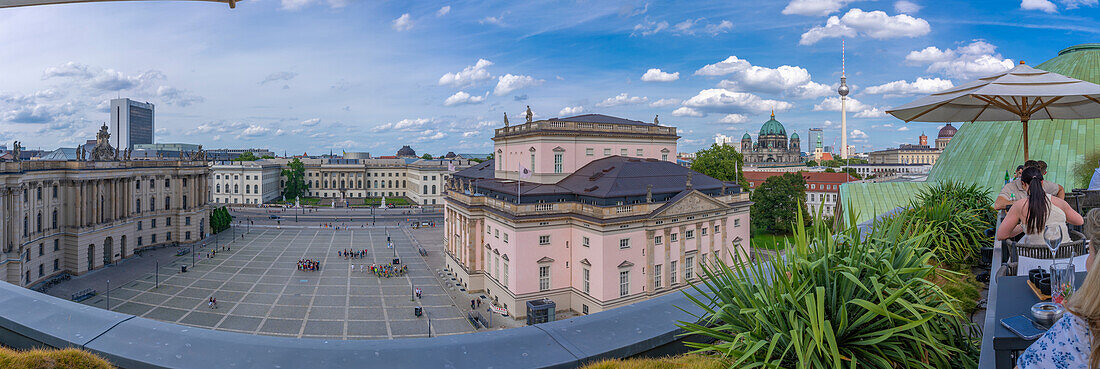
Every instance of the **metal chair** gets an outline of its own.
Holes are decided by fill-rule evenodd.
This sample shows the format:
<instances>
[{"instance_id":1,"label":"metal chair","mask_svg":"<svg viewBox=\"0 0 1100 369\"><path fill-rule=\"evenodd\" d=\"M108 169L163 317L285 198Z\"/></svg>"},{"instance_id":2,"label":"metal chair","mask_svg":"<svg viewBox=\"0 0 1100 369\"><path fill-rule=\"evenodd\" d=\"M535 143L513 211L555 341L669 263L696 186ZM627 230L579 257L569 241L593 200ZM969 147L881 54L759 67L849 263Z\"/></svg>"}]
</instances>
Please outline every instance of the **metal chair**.
<instances>
[{"instance_id":1,"label":"metal chair","mask_svg":"<svg viewBox=\"0 0 1100 369\"><path fill-rule=\"evenodd\" d=\"M1038 259L1052 259L1051 252L1047 245L1027 244L1021 243L1009 239L1002 241L1002 249L1007 255L1007 257L995 276L999 277L1007 275L1011 276L1016 274L1016 270L1020 256ZM1071 240L1068 242L1063 242L1058 249L1058 258L1069 258L1087 254L1085 236L1080 232L1069 230Z\"/></svg>"}]
</instances>

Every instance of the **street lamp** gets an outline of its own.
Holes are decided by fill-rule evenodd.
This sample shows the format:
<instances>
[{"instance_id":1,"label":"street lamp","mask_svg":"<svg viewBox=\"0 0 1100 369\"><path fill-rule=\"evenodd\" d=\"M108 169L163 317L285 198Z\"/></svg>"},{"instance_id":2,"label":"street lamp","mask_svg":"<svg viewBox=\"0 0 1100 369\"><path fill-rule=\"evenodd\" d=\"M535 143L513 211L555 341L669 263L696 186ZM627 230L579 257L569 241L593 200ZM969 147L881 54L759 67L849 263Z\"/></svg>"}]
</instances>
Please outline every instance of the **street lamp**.
<instances>
[{"instance_id":1,"label":"street lamp","mask_svg":"<svg viewBox=\"0 0 1100 369\"><path fill-rule=\"evenodd\" d=\"M106 309L110 311L111 310L110 305L110 281L108 278L106 281L107 288L106 289L106 304L107 308Z\"/></svg>"}]
</instances>

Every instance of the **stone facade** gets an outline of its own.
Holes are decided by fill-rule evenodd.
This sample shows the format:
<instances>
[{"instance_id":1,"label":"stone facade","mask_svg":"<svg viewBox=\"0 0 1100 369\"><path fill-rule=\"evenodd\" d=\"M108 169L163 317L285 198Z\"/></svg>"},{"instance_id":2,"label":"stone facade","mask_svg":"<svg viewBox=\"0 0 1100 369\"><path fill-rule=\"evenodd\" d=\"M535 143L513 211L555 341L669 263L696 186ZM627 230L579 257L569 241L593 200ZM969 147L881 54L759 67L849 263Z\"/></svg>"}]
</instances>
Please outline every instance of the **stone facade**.
<instances>
[{"instance_id":1,"label":"stone facade","mask_svg":"<svg viewBox=\"0 0 1100 369\"><path fill-rule=\"evenodd\" d=\"M136 250L162 245L200 241L207 231L209 189L208 184L208 168L205 161L104 160L100 161L44 161L0 162L0 233L3 255L0 265L0 279L23 286L29 286L62 273L79 275L132 256Z\"/></svg>"},{"instance_id":2,"label":"stone facade","mask_svg":"<svg viewBox=\"0 0 1100 369\"><path fill-rule=\"evenodd\" d=\"M784 126L776 119L773 111L771 119L763 124L757 138L757 142L753 143L747 132L742 138L740 151L743 155L745 164L766 165L800 164L803 162L800 145L800 140L796 132L791 134L789 141Z\"/></svg>"},{"instance_id":3,"label":"stone facade","mask_svg":"<svg viewBox=\"0 0 1100 369\"><path fill-rule=\"evenodd\" d=\"M219 161L211 165L211 174L213 194L212 202L220 204L261 204L281 198L281 191L280 180L282 167L278 164L264 159L255 161Z\"/></svg>"}]
</instances>

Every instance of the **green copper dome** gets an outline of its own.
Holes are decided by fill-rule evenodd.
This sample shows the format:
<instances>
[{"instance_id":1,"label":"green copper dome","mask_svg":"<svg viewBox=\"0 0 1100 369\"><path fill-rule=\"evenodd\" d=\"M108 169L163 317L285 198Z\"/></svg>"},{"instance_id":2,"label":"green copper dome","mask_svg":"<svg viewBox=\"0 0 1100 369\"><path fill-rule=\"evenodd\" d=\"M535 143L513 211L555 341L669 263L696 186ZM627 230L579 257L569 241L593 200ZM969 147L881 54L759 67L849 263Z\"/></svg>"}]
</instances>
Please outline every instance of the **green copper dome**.
<instances>
[{"instance_id":1,"label":"green copper dome","mask_svg":"<svg viewBox=\"0 0 1100 369\"><path fill-rule=\"evenodd\" d=\"M786 136L785 128L780 122L776 120L773 112L771 116L771 119L764 123L759 133L760 136L771 135L781 135Z\"/></svg>"},{"instance_id":2,"label":"green copper dome","mask_svg":"<svg viewBox=\"0 0 1100 369\"><path fill-rule=\"evenodd\" d=\"M742 138L742 140L751 140L751 136L747 133L745 133Z\"/></svg>"},{"instance_id":3,"label":"green copper dome","mask_svg":"<svg viewBox=\"0 0 1100 369\"><path fill-rule=\"evenodd\" d=\"M795 140L799 139L799 137L797 133L795 132L796 133L791 133L793 134L789 137L793 140Z\"/></svg>"}]
</instances>

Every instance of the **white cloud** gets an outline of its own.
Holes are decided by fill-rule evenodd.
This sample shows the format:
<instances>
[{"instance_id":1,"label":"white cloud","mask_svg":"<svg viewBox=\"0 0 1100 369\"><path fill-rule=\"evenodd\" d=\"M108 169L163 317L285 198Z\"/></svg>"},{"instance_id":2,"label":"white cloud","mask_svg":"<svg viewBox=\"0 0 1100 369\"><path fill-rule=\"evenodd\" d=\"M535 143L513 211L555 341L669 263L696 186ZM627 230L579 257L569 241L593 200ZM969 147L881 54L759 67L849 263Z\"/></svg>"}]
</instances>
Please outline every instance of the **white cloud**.
<instances>
[{"instance_id":1,"label":"white cloud","mask_svg":"<svg viewBox=\"0 0 1100 369\"><path fill-rule=\"evenodd\" d=\"M451 8L449 5L448 6L444 6L439 9L436 13L436 17L441 17L448 14L450 12Z\"/></svg>"},{"instance_id":2,"label":"white cloud","mask_svg":"<svg viewBox=\"0 0 1100 369\"><path fill-rule=\"evenodd\" d=\"M922 6L911 1L905 0L900 0L895 2L894 8L897 13L901 13L910 14L919 12Z\"/></svg>"},{"instance_id":3,"label":"white cloud","mask_svg":"<svg viewBox=\"0 0 1100 369\"><path fill-rule=\"evenodd\" d=\"M765 112L773 109L782 111L787 110L793 107L791 103L784 101L765 99L751 93L730 91L725 89L707 89L701 91L696 95L687 100L683 103L685 106L710 111L723 113L746 112Z\"/></svg>"},{"instance_id":4,"label":"white cloud","mask_svg":"<svg viewBox=\"0 0 1100 369\"><path fill-rule=\"evenodd\" d=\"M299 74L295 72L285 71L280 71L278 72L274 72L265 77L264 80L259 82L260 85L264 85L271 82L285 81L289 81L295 78Z\"/></svg>"},{"instance_id":5,"label":"white cloud","mask_svg":"<svg viewBox=\"0 0 1100 369\"><path fill-rule=\"evenodd\" d=\"M707 65L694 72L695 75L712 76L718 76L725 75L744 70L752 66L748 61L739 58L735 56L730 56L726 59L717 63Z\"/></svg>"},{"instance_id":6,"label":"white cloud","mask_svg":"<svg viewBox=\"0 0 1100 369\"><path fill-rule=\"evenodd\" d=\"M853 117L860 118L879 118L887 116L884 110L882 110L876 107L871 108L863 110L856 113Z\"/></svg>"},{"instance_id":7,"label":"white cloud","mask_svg":"<svg viewBox=\"0 0 1100 369\"><path fill-rule=\"evenodd\" d=\"M659 108L663 108L677 105L681 103L681 99L669 98L660 99L649 104L650 107Z\"/></svg>"},{"instance_id":8,"label":"white cloud","mask_svg":"<svg viewBox=\"0 0 1100 369\"><path fill-rule=\"evenodd\" d=\"M905 58L907 63L917 65L928 64L927 72L938 73L945 76L964 80L987 76L1013 68L1014 64L1011 59L1003 58L996 50L996 46L982 40L974 40L969 44L953 49L946 49L942 50L932 45L919 51L911 51Z\"/></svg>"},{"instance_id":9,"label":"white cloud","mask_svg":"<svg viewBox=\"0 0 1100 369\"><path fill-rule=\"evenodd\" d=\"M403 119L401 121L383 124L375 127L375 131L382 131L393 130L409 132L421 130L433 122L431 119L423 118L417 118L415 119Z\"/></svg>"},{"instance_id":10,"label":"white cloud","mask_svg":"<svg viewBox=\"0 0 1100 369\"><path fill-rule=\"evenodd\" d=\"M477 104L485 101L487 95L477 96L471 95L463 91L458 91L444 101L444 106L452 106L462 104Z\"/></svg>"},{"instance_id":11,"label":"white cloud","mask_svg":"<svg viewBox=\"0 0 1100 369\"><path fill-rule=\"evenodd\" d=\"M652 68L647 70L640 79L645 82L670 82L675 81L679 79L679 72L669 73L664 72L660 69L656 68Z\"/></svg>"},{"instance_id":12,"label":"white cloud","mask_svg":"<svg viewBox=\"0 0 1100 369\"><path fill-rule=\"evenodd\" d=\"M409 13L405 13L392 21L392 28L397 31L407 31L413 27L413 23Z\"/></svg>"},{"instance_id":13,"label":"white cloud","mask_svg":"<svg viewBox=\"0 0 1100 369\"><path fill-rule=\"evenodd\" d=\"M635 25L631 34L632 37L637 35L646 36L652 35L661 32L669 27L669 23L665 21L655 22L656 21L651 21L647 18L643 22Z\"/></svg>"},{"instance_id":14,"label":"white cloud","mask_svg":"<svg viewBox=\"0 0 1100 369\"><path fill-rule=\"evenodd\" d=\"M1021 3L1020 8L1026 10L1039 10L1048 13L1057 13L1057 6L1049 0L1022 0Z\"/></svg>"},{"instance_id":15,"label":"white cloud","mask_svg":"<svg viewBox=\"0 0 1100 369\"><path fill-rule=\"evenodd\" d=\"M321 119L319 118L312 118L303 121L299 123L299 125L308 127L312 127L315 126L320 123Z\"/></svg>"},{"instance_id":16,"label":"white cloud","mask_svg":"<svg viewBox=\"0 0 1100 369\"><path fill-rule=\"evenodd\" d=\"M671 27L671 32L683 35L690 35L703 34L713 36L731 31L733 26L732 22L728 20L723 20L718 23L711 23L705 22L706 18L699 18L695 19L688 19L676 24Z\"/></svg>"},{"instance_id":17,"label":"white cloud","mask_svg":"<svg viewBox=\"0 0 1100 369\"><path fill-rule=\"evenodd\" d=\"M761 92L770 93L783 93L788 96L796 98L816 98L832 93L832 87L811 81L811 74L804 68L796 66L784 65L774 68L770 68L752 65L748 61L735 56L731 56L720 62L704 66L695 72L696 75L714 76L721 75L730 75L727 79L720 82L718 86L722 88L737 91Z\"/></svg>"},{"instance_id":18,"label":"white cloud","mask_svg":"<svg viewBox=\"0 0 1100 369\"><path fill-rule=\"evenodd\" d=\"M615 96L607 99L595 105L601 107L606 107L622 105L627 105L640 104L648 102L648 97L630 96L625 92Z\"/></svg>"},{"instance_id":19,"label":"white cloud","mask_svg":"<svg viewBox=\"0 0 1100 369\"><path fill-rule=\"evenodd\" d=\"M675 109L672 113L673 116L682 117L702 117L706 115L706 114L691 108L687 107L682 107Z\"/></svg>"},{"instance_id":20,"label":"white cloud","mask_svg":"<svg viewBox=\"0 0 1100 369\"><path fill-rule=\"evenodd\" d=\"M898 128L897 131L902 131L902 132L911 130L910 129L910 128L906 126L905 126Z\"/></svg>"},{"instance_id":21,"label":"white cloud","mask_svg":"<svg viewBox=\"0 0 1100 369\"><path fill-rule=\"evenodd\" d=\"M782 14L789 15L795 14L809 16L823 16L831 14L838 11L855 0L793 0L782 10Z\"/></svg>"},{"instance_id":22,"label":"white cloud","mask_svg":"<svg viewBox=\"0 0 1100 369\"><path fill-rule=\"evenodd\" d=\"M855 129L850 132L850 137L857 139L866 139L870 136L861 130Z\"/></svg>"},{"instance_id":23,"label":"white cloud","mask_svg":"<svg viewBox=\"0 0 1100 369\"><path fill-rule=\"evenodd\" d=\"M865 91L871 94L881 94L889 96L907 95L914 94L929 94L945 90L955 86L949 79L919 77L913 82L908 82L904 80L899 80L875 86L868 87Z\"/></svg>"},{"instance_id":24,"label":"white cloud","mask_svg":"<svg viewBox=\"0 0 1100 369\"><path fill-rule=\"evenodd\" d=\"M564 117L570 116L582 113L584 110L583 106L574 106L572 107L565 107L559 111L558 115Z\"/></svg>"},{"instance_id":25,"label":"white cloud","mask_svg":"<svg viewBox=\"0 0 1100 369\"><path fill-rule=\"evenodd\" d=\"M841 111L841 100L839 96L832 97L828 97L822 100L820 104L815 104L812 110L815 111L833 111L837 112ZM848 97L846 103L846 107L849 112L857 112L873 108L873 107L866 105L859 101L851 97Z\"/></svg>"},{"instance_id":26,"label":"white cloud","mask_svg":"<svg viewBox=\"0 0 1100 369\"><path fill-rule=\"evenodd\" d=\"M742 114L728 114L718 121L720 122L718 123L737 124L744 123L749 121L748 117Z\"/></svg>"},{"instance_id":27,"label":"white cloud","mask_svg":"<svg viewBox=\"0 0 1100 369\"><path fill-rule=\"evenodd\" d=\"M329 0L325 1L317 0L281 0L281 9L284 10L294 11L316 3L326 2L331 8L340 8L346 6L346 0Z\"/></svg>"},{"instance_id":28,"label":"white cloud","mask_svg":"<svg viewBox=\"0 0 1100 369\"><path fill-rule=\"evenodd\" d=\"M485 59L480 59L473 65L467 66L461 72L448 73L444 74L438 81L438 85L447 85L461 88L470 86L478 82L491 79L492 75L485 69L494 64L490 61Z\"/></svg>"},{"instance_id":29,"label":"white cloud","mask_svg":"<svg viewBox=\"0 0 1100 369\"><path fill-rule=\"evenodd\" d=\"M188 91L168 86L160 86L157 90L156 95L163 101L169 104L181 107L186 107L196 103L200 103L206 100L202 97L194 94Z\"/></svg>"},{"instance_id":30,"label":"white cloud","mask_svg":"<svg viewBox=\"0 0 1100 369\"><path fill-rule=\"evenodd\" d=\"M836 38L845 37L852 38L861 35L877 39L886 39L902 37L917 37L930 33L930 24L923 19L910 16L906 14L891 16L882 11L874 11L866 12L858 8L851 9L841 17L831 16L824 26L816 26L801 35L800 45L811 45L825 38Z\"/></svg>"},{"instance_id":31,"label":"white cloud","mask_svg":"<svg viewBox=\"0 0 1100 369\"><path fill-rule=\"evenodd\" d=\"M67 79L82 85L86 88L101 92L110 92L136 89L148 86L154 81L165 79L164 74L155 70L151 70L135 75L130 75L111 69L101 69L70 61L59 66L46 68L43 75L43 79L60 78Z\"/></svg>"},{"instance_id":32,"label":"white cloud","mask_svg":"<svg viewBox=\"0 0 1100 369\"><path fill-rule=\"evenodd\" d=\"M261 126L256 124L251 124L241 132L241 135L250 137L254 137L263 135L272 130L266 127Z\"/></svg>"},{"instance_id":33,"label":"white cloud","mask_svg":"<svg viewBox=\"0 0 1100 369\"><path fill-rule=\"evenodd\" d=\"M479 24L491 24L499 26L505 26L504 18L504 14L497 17L488 16L479 20Z\"/></svg>"},{"instance_id":34,"label":"white cloud","mask_svg":"<svg viewBox=\"0 0 1100 369\"><path fill-rule=\"evenodd\" d=\"M525 75L518 75L506 74L506 75L498 77L498 82L494 90L494 94L498 96L505 95L513 91L532 86L540 85L545 80L538 79Z\"/></svg>"},{"instance_id":35,"label":"white cloud","mask_svg":"<svg viewBox=\"0 0 1100 369\"><path fill-rule=\"evenodd\" d=\"M479 135L481 133L477 131L468 131L466 132L465 132L461 135L465 138L467 138Z\"/></svg>"},{"instance_id":36,"label":"white cloud","mask_svg":"<svg viewBox=\"0 0 1100 369\"><path fill-rule=\"evenodd\" d=\"M1094 7L1098 5L1098 0L1058 0L1065 6L1067 10L1071 10L1083 6Z\"/></svg>"}]
</instances>

